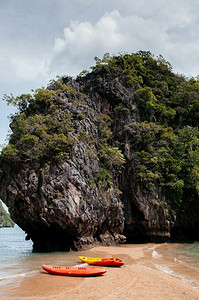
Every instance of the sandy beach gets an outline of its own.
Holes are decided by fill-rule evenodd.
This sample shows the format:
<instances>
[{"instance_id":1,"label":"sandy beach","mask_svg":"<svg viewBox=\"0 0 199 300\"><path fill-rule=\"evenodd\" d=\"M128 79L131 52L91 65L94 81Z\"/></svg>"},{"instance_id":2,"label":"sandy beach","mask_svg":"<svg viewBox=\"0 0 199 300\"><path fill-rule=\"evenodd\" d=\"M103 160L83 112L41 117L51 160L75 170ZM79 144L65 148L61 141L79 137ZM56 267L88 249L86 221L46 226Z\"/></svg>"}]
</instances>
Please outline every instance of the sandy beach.
<instances>
[{"instance_id":1,"label":"sandy beach","mask_svg":"<svg viewBox=\"0 0 199 300\"><path fill-rule=\"evenodd\" d=\"M119 257L125 261L125 265L119 268L107 267L107 273L102 276L85 278L61 276L56 276L45 273L42 269L36 274L24 279L20 284L7 292L7 296L0 298L5 299L39 299L37 300L48 299L50 300L55 299L59 300L66 299L88 299L92 300L131 299L144 299L148 300L153 299L190 299L199 299L199 290L187 284L180 278L167 274L160 270L154 268L150 261L153 259L152 254L154 249L158 249L162 247L168 247L168 244L146 244L144 245L123 245L107 247L96 247L86 251L80 252L87 256L108 257L106 256ZM79 252L75 254L78 258Z\"/></svg>"}]
</instances>

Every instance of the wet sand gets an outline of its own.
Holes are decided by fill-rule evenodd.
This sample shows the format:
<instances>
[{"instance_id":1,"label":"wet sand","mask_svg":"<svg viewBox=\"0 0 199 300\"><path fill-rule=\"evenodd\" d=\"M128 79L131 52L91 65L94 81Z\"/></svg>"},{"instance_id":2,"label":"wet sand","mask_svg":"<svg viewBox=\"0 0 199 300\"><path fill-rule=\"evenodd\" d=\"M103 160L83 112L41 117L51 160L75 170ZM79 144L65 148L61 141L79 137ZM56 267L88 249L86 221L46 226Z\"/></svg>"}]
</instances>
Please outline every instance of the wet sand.
<instances>
[{"instance_id":1,"label":"wet sand","mask_svg":"<svg viewBox=\"0 0 199 300\"><path fill-rule=\"evenodd\" d=\"M58 300L67 299L73 300L84 299L96 300L135 299L144 299L148 300L155 299L161 300L162 299L182 300L186 299L199 300L199 290L185 283L181 279L158 270L151 264L153 249L159 249L170 246L167 244L146 244L142 245L123 245L107 247L96 247L86 251L78 252L74 252L74 256L78 258L74 262L74 265L81 264L77 255L82 255L101 257L119 257L125 261L125 265L119 268L107 267L107 273L102 276L96 277L89 277L85 278L61 276L56 276L48 274L41 270L37 273L27 277L17 286L10 289L7 285L5 292L6 297L0 297L3 299L28 299L37 300L47 299L51 300L54 299Z\"/></svg>"}]
</instances>

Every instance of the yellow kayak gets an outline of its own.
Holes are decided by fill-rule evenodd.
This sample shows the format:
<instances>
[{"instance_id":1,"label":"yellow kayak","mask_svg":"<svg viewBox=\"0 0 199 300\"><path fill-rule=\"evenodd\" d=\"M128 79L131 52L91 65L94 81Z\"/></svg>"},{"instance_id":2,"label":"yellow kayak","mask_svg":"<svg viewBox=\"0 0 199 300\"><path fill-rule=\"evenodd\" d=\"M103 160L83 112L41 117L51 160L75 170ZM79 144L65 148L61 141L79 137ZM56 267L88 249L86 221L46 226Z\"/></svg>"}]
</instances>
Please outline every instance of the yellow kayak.
<instances>
[{"instance_id":1,"label":"yellow kayak","mask_svg":"<svg viewBox=\"0 0 199 300\"><path fill-rule=\"evenodd\" d=\"M79 256L80 260L85 263L93 265L108 266L122 266L124 265L124 261L118 258L97 258L93 257Z\"/></svg>"}]
</instances>

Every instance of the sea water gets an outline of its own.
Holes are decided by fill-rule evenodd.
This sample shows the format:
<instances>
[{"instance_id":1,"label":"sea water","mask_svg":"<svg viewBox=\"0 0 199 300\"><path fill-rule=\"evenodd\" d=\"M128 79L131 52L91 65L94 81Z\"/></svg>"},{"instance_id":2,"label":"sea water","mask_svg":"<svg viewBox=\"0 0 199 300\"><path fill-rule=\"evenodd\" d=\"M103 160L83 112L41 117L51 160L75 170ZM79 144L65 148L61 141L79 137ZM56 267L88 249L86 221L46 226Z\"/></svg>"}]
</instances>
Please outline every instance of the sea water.
<instances>
[{"instance_id":1,"label":"sea water","mask_svg":"<svg viewBox=\"0 0 199 300\"><path fill-rule=\"evenodd\" d=\"M17 226L13 228L0 228L0 286L11 282L14 278L21 277L25 276L26 269L25 264L23 265L21 261L32 254L32 241L25 241L25 235L23 231Z\"/></svg>"},{"instance_id":2,"label":"sea water","mask_svg":"<svg viewBox=\"0 0 199 300\"><path fill-rule=\"evenodd\" d=\"M199 290L199 242L195 242L191 243L171 244L155 244L146 248L145 252L151 253L151 259L146 260L146 255L143 259L141 263L144 264L149 265L163 272L173 276L180 279L184 282L193 287Z\"/></svg>"},{"instance_id":3,"label":"sea water","mask_svg":"<svg viewBox=\"0 0 199 300\"><path fill-rule=\"evenodd\" d=\"M36 276L43 273L42 264L60 265L67 266L75 266L81 263L76 252L62 252L40 253L36 253L32 252L32 241L25 241L25 232L21 230L17 225L13 228L0 228L0 297L7 295L7 292L19 286L24 279L31 278L32 275Z\"/></svg>"}]
</instances>

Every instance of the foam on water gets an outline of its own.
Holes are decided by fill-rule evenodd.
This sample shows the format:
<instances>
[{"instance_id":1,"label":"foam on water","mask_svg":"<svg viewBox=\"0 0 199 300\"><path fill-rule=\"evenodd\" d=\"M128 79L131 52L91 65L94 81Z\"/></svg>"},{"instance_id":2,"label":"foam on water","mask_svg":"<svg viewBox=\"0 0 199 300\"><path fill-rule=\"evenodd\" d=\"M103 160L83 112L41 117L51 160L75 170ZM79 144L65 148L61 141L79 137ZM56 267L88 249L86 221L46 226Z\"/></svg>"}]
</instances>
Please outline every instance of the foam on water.
<instances>
[{"instance_id":1,"label":"foam on water","mask_svg":"<svg viewBox=\"0 0 199 300\"><path fill-rule=\"evenodd\" d=\"M159 244L156 244L148 248L149 250L153 250L158 248L159 246ZM164 245L167 245L167 243L164 243Z\"/></svg>"},{"instance_id":2,"label":"foam on water","mask_svg":"<svg viewBox=\"0 0 199 300\"><path fill-rule=\"evenodd\" d=\"M175 257L173 258L174 262L183 263L183 261Z\"/></svg>"},{"instance_id":3,"label":"foam on water","mask_svg":"<svg viewBox=\"0 0 199 300\"><path fill-rule=\"evenodd\" d=\"M167 266L166 265L162 265L154 264L157 269L164 272L165 273L171 275L176 275L174 276L179 277L179 275L177 274Z\"/></svg>"},{"instance_id":4,"label":"foam on water","mask_svg":"<svg viewBox=\"0 0 199 300\"><path fill-rule=\"evenodd\" d=\"M153 258L152 262L155 268L167 274L178 278L187 284L195 288L199 289L199 243L196 242L191 244L186 243L182 244L168 244L164 247L159 246L159 251L153 250L152 254L152 258Z\"/></svg>"},{"instance_id":5,"label":"foam on water","mask_svg":"<svg viewBox=\"0 0 199 300\"><path fill-rule=\"evenodd\" d=\"M27 275L31 275L35 273L38 273L38 271L28 271L30 272L26 272L18 274L9 275L1 277L0 276L0 281L11 279L22 277L26 277Z\"/></svg>"},{"instance_id":6,"label":"foam on water","mask_svg":"<svg viewBox=\"0 0 199 300\"><path fill-rule=\"evenodd\" d=\"M163 256L161 255L155 250L153 250L152 255L153 258L159 258Z\"/></svg>"},{"instance_id":7,"label":"foam on water","mask_svg":"<svg viewBox=\"0 0 199 300\"><path fill-rule=\"evenodd\" d=\"M161 271L167 274L171 275L180 279L187 284L192 286L194 288L198 289L199 287L199 282L196 280L192 279L188 279L184 276L180 274L175 272L168 267L169 266L163 265L159 265L155 264L156 268Z\"/></svg>"}]
</instances>

